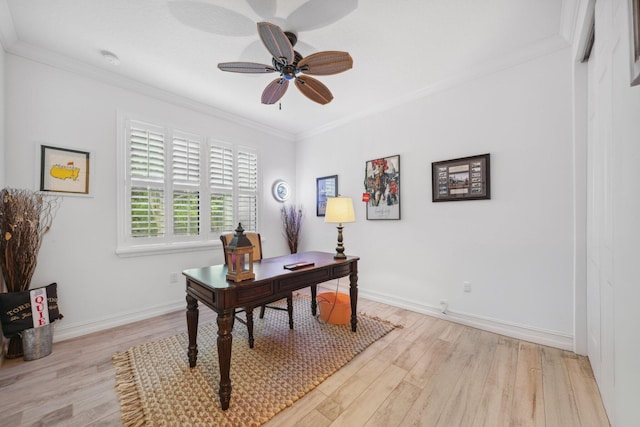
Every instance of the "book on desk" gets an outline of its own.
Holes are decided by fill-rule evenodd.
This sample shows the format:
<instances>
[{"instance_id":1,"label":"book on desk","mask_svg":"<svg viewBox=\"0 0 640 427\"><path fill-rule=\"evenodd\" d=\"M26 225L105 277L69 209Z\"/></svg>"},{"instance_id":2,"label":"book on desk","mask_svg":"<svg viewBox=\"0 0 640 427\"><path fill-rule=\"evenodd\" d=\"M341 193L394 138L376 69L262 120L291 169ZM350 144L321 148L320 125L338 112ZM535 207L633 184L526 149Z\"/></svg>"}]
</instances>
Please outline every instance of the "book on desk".
<instances>
[{"instance_id":1,"label":"book on desk","mask_svg":"<svg viewBox=\"0 0 640 427\"><path fill-rule=\"evenodd\" d=\"M284 268L290 270L296 270L301 269L307 267L313 266L316 264L313 262L303 261L295 263L284 265Z\"/></svg>"}]
</instances>

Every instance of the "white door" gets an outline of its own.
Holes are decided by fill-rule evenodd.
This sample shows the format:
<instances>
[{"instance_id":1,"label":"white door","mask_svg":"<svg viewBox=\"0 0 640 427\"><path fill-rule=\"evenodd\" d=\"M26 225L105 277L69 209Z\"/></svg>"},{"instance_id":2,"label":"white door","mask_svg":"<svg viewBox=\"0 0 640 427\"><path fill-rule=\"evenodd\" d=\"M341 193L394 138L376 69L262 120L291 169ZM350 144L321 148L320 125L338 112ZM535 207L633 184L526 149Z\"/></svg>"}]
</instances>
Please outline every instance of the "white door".
<instances>
[{"instance_id":1,"label":"white door","mask_svg":"<svg viewBox=\"0 0 640 427\"><path fill-rule=\"evenodd\" d=\"M613 165L613 72L611 63L612 51L620 44L613 43L612 37L615 33L611 27L612 3L607 1L596 2L596 39L588 64L589 80L588 94L587 201L587 311L588 355L601 392L605 407L610 417L614 414L613 408L614 388L614 311L613 250L613 202L612 204L614 174Z\"/></svg>"}]
</instances>

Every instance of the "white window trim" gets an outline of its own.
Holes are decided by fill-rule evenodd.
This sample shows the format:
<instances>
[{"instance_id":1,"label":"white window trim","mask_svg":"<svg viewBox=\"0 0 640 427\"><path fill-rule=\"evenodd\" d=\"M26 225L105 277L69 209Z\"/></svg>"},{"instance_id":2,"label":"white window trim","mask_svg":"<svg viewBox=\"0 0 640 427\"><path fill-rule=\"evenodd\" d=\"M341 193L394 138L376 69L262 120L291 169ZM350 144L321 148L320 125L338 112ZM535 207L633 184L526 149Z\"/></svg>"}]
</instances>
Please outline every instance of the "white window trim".
<instances>
[{"instance_id":1,"label":"white window trim","mask_svg":"<svg viewBox=\"0 0 640 427\"><path fill-rule=\"evenodd\" d=\"M174 133L184 136L197 136L197 134L180 130L178 128L158 125L161 121L155 121L139 118L134 115L121 111L117 111L116 175L117 243L115 253L121 257L131 257L170 253L176 253L208 250L221 247L219 236L232 230L216 233L210 231L210 219L209 204L210 192L208 162L208 155L211 143L222 144L232 147L234 159L237 159L239 150L250 151L258 156L257 216L255 228L259 228L262 203L261 185L262 179L262 168L260 164L260 154L257 148L242 144L234 144L211 137L205 136L199 138L204 149L200 158L201 173L200 196L200 236L173 236L173 221L167 221L164 242L159 242L152 238L131 238L127 230L129 226L130 199L127 193L127 176L129 169L129 157L127 151L127 130L131 121L141 122L157 128L162 128L166 139L172 141ZM165 181L164 191L166 195L171 195L173 190L173 183L170 175ZM166 153L166 164L171 165L173 153L169 148ZM236 201L239 191L234 183L233 190L233 196ZM237 203L233 203L233 218L237 219ZM171 208L171 203L165 203L165 216ZM234 181L237 182L237 166L234 170Z\"/></svg>"}]
</instances>

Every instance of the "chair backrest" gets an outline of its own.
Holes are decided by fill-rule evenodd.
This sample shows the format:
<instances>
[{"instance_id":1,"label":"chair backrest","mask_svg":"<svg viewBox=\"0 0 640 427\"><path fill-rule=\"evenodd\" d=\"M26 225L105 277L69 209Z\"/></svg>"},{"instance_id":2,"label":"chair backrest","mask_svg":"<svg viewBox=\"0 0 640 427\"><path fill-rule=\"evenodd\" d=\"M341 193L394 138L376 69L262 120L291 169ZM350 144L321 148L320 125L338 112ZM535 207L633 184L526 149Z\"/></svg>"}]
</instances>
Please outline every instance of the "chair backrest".
<instances>
[{"instance_id":1,"label":"chair backrest","mask_svg":"<svg viewBox=\"0 0 640 427\"><path fill-rule=\"evenodd\" d=\"M259 233L249 232L244 233L251 242L253 246L253 257L254 261L262 259L262 255L261 238ZM221 235L220 238L223 246L223 250L226 254L226 249L228 244L232 239L236 233L231 233L229 234Z\"/></svg>"}]
</instances>

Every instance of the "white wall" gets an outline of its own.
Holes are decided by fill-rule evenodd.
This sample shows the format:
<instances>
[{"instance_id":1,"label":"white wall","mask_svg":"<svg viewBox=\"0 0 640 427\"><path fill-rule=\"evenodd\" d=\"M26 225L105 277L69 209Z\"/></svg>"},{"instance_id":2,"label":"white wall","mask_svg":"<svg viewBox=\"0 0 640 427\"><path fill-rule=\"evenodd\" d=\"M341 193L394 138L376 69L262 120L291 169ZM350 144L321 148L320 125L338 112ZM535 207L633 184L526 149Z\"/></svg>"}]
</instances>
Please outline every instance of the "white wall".
<instances>
[{"instance_id":1,"label":"white wall","mask_svg":"<svg viewBox=\"0 0 640 427\"><path fill-rule=\"evenodd\" d=\"M571 349L573 330L573 212L570 48L552 54L434 94L426 98L299 141L296 158L298 191L297 198L310 214L303 232L301 248L332 251L336 244L336 228L314 215L315 177L339 174L339 193L355 198L357 222L344 225L345 252L360 255L359 282L360 295L435 315L441 298L448 300L451 319ZM431 162L484 153L491 153L491 200L439 203L431 202ZM401 221L367 221L362 199L365 161L396 154L401 156ZM472 292L463 293L463 281L471 282Z\"/></svg>"},{"instance_id":2,"label":"white wall","mask_svg":"<svg viewBox=\"0 0 640 427\"><path fill-rule=\"evenodd\" d=\"M54 281L58 282L61 312L66 316L57 326L55 336L58 340L183 307L185 295L182 275L178 284L169 283L170 274L189 268L223 262L220 247L198 252L127 258L120 258L114 253L116 246L116 111L120 109L135 114L144 119L155 120L181 129L259 148L263 182L262 224L280 224L279 213L280 205L270 195L271 184L279 177L295 183L294 148L292 141L212 116L13 55L5 56L6 122L6 186L35 189L35 167L36 143L42 143L91 150L95 153L95 178L92 198L64 197L50 232L44 238L32 286L44 285ZM289 252L279 227L262 227L265 253L279 255Z\"/></svg>"}]
</instances>

